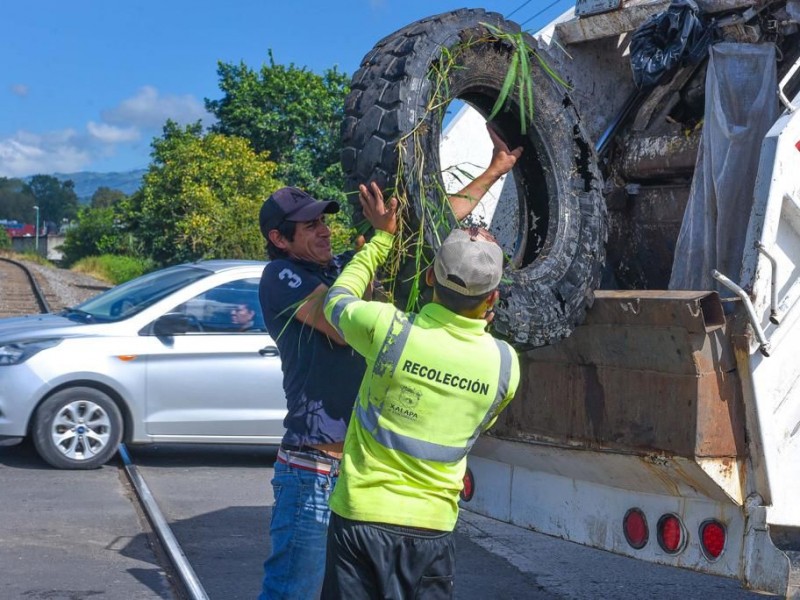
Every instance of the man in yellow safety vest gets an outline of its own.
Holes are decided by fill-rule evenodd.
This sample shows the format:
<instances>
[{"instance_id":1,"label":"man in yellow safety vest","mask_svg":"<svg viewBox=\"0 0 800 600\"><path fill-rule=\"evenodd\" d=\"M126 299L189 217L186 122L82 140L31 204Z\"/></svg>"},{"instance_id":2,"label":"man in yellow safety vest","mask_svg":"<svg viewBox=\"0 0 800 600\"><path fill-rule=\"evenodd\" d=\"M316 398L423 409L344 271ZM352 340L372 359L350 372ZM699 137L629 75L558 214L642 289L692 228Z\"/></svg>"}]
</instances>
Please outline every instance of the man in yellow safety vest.
<instances>
[{"instance_id":1,"label":"man in yellow safety vest","mask_svg":"<svg viewBox=\"0 0 800 600\"><path fill-rule=\"evenodd\" d=\"M426 304L418 314L407 314L386 303L360 300L379 266L387 259L396 231L396 198L385 204L380 189L374 184L360 187L360 202L376 233L340 274L326 296L325 316L352 348L365 357L367 366L347 433L339 480L330 500L331 511L323 598L452 598L455 556L452 532L458 516L458 498L466 465L466 455L481 432L488 428L513 396L519 381L518 359L512 347L485 332L497 299L503 264L503 251L485 230L454 230L443 242L425 278L434 289L433 302Z\"/></svg>"}]
</instances>

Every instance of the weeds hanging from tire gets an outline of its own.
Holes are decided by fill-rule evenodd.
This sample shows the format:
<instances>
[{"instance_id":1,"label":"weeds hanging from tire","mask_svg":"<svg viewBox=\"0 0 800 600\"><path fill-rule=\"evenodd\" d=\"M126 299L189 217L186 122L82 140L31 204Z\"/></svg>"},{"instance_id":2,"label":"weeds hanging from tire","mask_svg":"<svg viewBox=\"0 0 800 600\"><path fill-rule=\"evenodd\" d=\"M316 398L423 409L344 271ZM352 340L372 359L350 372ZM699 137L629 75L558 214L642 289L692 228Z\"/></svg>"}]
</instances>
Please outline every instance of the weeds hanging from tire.
<instances>
[{"instance_id":1,"label":"weeds hanging from tire","mask_svg":"<svg viewBox=\"0 0 800 600\"><path fill-rule=\"evenodd\" d=\"M533 49L535 40L497 13L465 9L417 21L380 41L364 58L360 69L355 73L345 105L342 162L357 224L361 217L356 186L373 180L401 203L398 244L387 266L387 286L398 306L413 309L420 294L421 277L441 241L456 224L442 178L439 151L443 114L450 101L461 98L485 116L493 116L492 124L511 148L520 145L525 149L514 170L518 203L513 247L505 248L510 259L494 324L495 331L522 346L540 346L567 336L581 319L599 281L606 237L605 207L600 191L602 187L594 152L567 91Z\"/></svg>"}]
</instances>

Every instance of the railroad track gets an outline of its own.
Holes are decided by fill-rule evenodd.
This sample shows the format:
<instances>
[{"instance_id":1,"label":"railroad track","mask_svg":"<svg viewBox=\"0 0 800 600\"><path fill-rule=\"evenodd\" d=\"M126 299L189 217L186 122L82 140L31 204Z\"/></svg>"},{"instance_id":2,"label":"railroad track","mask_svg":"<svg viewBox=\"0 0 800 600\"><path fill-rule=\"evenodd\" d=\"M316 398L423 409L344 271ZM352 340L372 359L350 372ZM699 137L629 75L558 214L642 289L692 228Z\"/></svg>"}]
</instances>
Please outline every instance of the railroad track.
<instances>
[{"instance_id":1,"label":"railroad track","mask_svg":"<svg viewBox=\"0 0 800 600\"><path fill-rule=\"evenodd\" d=\"M131 459L125 444L120 444L119 455L122 462L121 467L135 492L135 499L141 512L145 515L155 536L151 536L153 543L159 545L154 554L158 557L166 557L169 564L161 565L169 575L169 579L175 583L179 597L191 600L209 600L200 582L171 530L146 482ZM50 305L36 276L24 263L8 258L0 257L0 316L19 316L50 313Z\"/></svg>"},{"instance_id":2,"label":"railroad track","mask_svg":"<svg viewBox=\"0 0 800 600\"><path fill-rule=\"evenodd\" d=\"M32 271L23 263L7 258L0 258L0 311L6 316L20 316L39 313L50 313L50 307L43 291Z\"/></svg>"},{"instance_id":3,"label":"railroad track","mask_svg":"<svg viewBox=\"0 0 800 600\"><path fill-rule=\"evenodd\" d=\"M209 600L198 577L179 544L149 487L137 467L133 462L125 444L120 444L119 455L123 463L122 467L130 483L135 491L136 498L140 508L146 516L157 538L153 543L158 543L159 547L154 554L158 557L164 556L168 559L169 565L161 565L169 575L170 579L177 584L180 597L190 600Z\"/></svg>"}]
</instances>

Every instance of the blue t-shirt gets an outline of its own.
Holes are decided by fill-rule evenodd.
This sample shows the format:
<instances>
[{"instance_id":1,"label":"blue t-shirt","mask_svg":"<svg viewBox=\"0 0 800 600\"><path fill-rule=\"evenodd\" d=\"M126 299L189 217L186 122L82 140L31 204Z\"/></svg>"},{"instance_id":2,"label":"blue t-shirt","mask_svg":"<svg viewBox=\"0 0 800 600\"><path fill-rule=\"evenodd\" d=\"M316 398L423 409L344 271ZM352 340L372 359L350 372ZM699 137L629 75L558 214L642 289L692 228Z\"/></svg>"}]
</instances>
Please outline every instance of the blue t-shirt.
<instances>
[{"instance_id":1,"label":"blue t-shirt","mask_svg":"<svg viewBox=\"0 0 800 600\"><path fill-rule=\"evenodd\" d=\"M353 252L349 252L334 258L331 264L325 267L313 263L291 259L278 259L270 261L265 268L260 283L259 296L266 325L280 352L288 413L284 421L286 431L283 443L298 446L344 441L350 416L366 366L364 359L348 346L341 346L330 341L324 334L293 317L302 302L322 283L330 287ZM324 295L318 301L324 303Z\"/></svg>"}]
</instances>

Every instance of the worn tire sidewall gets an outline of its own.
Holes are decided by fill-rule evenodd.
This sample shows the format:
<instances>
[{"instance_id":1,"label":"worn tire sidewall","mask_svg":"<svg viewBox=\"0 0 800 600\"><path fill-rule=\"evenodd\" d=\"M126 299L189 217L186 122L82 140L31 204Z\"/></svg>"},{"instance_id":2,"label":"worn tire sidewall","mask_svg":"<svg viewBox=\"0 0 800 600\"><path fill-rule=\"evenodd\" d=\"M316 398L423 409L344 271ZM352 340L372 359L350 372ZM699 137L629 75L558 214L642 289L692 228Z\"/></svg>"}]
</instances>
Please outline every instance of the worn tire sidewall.
<instances>
[{"instance_id":1,"label":"worn tire sidewall","mask_svg":"<svg viewBox=\"0 0 800 600\"><path fill-rule=\"evenodd\" d=\"M547 229L544 243L530 263L506 273L502 299L494 323L495 331L522 346L542 346L567 336L583 317L599 282L607 232L601 178L593 149L581 125L575 106L564 89L560 88L534 58L531 62L535 102L533 121L525 140L528 152L534 149L546 190ZM360 71L354 76L353 97L349 98L343 137L350 161L343 160L349 192L361 182L374 181L392 187L388 175L396 171L398 162L397 139L392 140L390 127L377 118L378 110L396 121L396 138L421 125L425 128L420 143L401 152L404 173L413 173L416 164L424 164L421 182L412 178L404 182L409 198L419 199L424 187L429 203L441 202L434 190L443 186L438 146L441 132L441 117L427 110L434 89L429 76L431 65L442 57L442 48L451 48L468 37L485 34L484 22L514 34L520 29L497 14L476 10L464 10L437 16L415 23L381 41L365 58ZM496 44L480 44L463 52L459 59L463 67L448 78L453 97L470 88L480 89L493 103L503 83L511 55ZM434 230L425 218L424 238L427 246L435 249L455 222ZM418 231L422 204L416 199L409 219L412 231ZM394 101L369 105L365 114L358 111L378 96L372 90L383 86L380 98ZM543 199L526 196L529 207ZM374 146L359 154L359 143ZM526 35L527 43L535 48L534 39ZM405 77L399 81L396 74L401 68ZM482 107L481 113L487 114L491 105ZM372 125L380 122L380 131Z\"/></svg>"}]
</instances>

